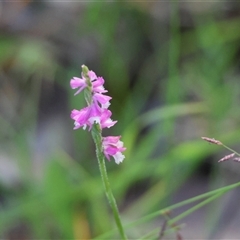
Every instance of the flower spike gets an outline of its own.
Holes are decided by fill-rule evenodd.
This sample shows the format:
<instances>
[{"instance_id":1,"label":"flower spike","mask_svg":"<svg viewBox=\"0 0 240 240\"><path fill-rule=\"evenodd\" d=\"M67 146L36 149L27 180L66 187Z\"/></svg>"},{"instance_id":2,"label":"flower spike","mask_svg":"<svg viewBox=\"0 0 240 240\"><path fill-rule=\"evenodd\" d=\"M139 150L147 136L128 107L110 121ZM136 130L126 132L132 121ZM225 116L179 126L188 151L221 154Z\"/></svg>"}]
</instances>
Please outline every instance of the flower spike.
<instances>
[{"instance_id":1,"label":"flower spike","mask_svg":"<svg viewBox=\"0 0 240 240\"><path fill-rule=\"evenodd\" d=\"M82 78L74 77L70 80L70 85L72 89L78 89L74 96L83 91L84 92L85 99L88 105L80 110L73 109L71 113L71 117L74 121L74 130L79 128L83 128L84 130L88 127L89 131L92 130L94 124L99 125L101 134L102 133L102 129L111 127L118 122L111 119L112 112L108 109L110 105L110 100L113 98L103 94L107 92L103 85L105 81L102 77L98 77L95 72L89 70L84 64L82 67ZM101 135L102 146L103 152L106 158L109 160L111 155L114 158L116 163L119 164L126 157L121 153L127 149L123 147L123 143L124 142L120 141L121 136L114 136L102 137Z\"/></svg>"}]
</instances>

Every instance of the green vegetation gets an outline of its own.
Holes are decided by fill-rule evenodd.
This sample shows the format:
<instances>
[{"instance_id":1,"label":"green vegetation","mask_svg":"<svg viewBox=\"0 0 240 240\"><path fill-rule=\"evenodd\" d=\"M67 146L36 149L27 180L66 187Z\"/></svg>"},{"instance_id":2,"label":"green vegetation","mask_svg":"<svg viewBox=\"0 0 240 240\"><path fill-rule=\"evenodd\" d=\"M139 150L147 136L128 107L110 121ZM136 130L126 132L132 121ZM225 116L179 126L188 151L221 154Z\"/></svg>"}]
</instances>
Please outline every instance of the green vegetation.
<instances>
[{"instance_id":1,"label":"green vegetation","mask_svg":"<svg viewBox=\"0 0 240 240\"><path fill-rule=\"evenodd\" d=\"M6 239L113 239L119 238L104 192L95 154L94 145L89 132L80 130L73 131L73 123L69 117L71 109L84 104L82 95L73 96L74 92L68 85L72 76L79 76L82 63L105 78L106 87L113 98L111 102L112 120L118 120L118 124L112 129L108 130L112 135L121 135L127 149L125 153L126 157L122 164L116 165L114 161L106 162L112 189L121 213L122 220L129 239L158 239L162 224L165 218L168 225L164 234L174 237L184 222L185 217L202 207L206 210L204 218L208 222L202 237L206 239L218 229L218 220L224 211L223 194L239 186L239 163L234 163L235 170L228 168L229 162L216 163L225 153L219 146L211 145L201 140L202 136L213 137L234 148L240 141L239 81L240 17L233 15L227 16L223 7L227 2L215 3L195 12L193 5L202 3L192 3L185 9L187 3L158 3L155 8L152 3L139 3L119 1L108 3L93 2L84 4L69 3L78 6L64 9L62 5L50 6L43 2L36 6L30 1L18 14L27 15L23 10L34 11L38 10L37 17L31 20L37 25L19 31L9 28L1 28L0 43L0 72L1 76L0 99L0 136L1 140L0 153L0 237ZM196 178L204 181L204 191L195 189L194 182ZM186 184L195 190L186 196L180 193ZM46 14L47 10L59 16L60 22L53 18L48 19ZM210 166L207 174L203 175L201 171L206 164ZM231 7L240 10L240 4L236 2ZM184 226L185 232L192 227L189 223ZM225 172L230 172L232 178L227 179ZM66 13L72 11L66 23ZM181 209L175 214L175 207ZM45 21L44 28L40 21ZM165 213L171 211L170 217ZM50 22L46 25L46 17Z\"/></svg>"}]
</instances>

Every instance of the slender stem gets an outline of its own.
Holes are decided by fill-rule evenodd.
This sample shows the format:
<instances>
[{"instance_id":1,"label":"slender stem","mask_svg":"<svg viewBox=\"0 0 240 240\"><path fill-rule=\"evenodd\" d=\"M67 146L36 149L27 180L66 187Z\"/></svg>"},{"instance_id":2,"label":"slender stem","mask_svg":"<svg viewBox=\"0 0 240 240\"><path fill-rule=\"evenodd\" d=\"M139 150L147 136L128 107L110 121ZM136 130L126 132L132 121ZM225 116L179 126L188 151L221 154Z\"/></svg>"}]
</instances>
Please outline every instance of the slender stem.
<instances>
[{"instance_id":1,"label":"slender stem","mask_svg":"<svg viewBox=\"0 0 240 240\"><path fill-rule=\"evenodd\" d=\"M234 150L223 144L222 143L223 148L224 146L225 148L239 156L240 156L240 154Z\"/></svg>"},{"instance_id":2,"label":"slender stem","mask_svg":"<svg viewBox=\"0 0 240 240\"><path fill-rule=\"evenodd\" d=\"M164 233L170 232L170 230L174 230L175 232L180 229L181 229L181 225L172 226L174 225L172 224L176 224L176 222L180 220L189 215L195 211L206 205L212 201L213 201L217 198L218 198L224 194L226 192L221 192L212 196L200 203L191 208L174 218L169 220L167 223L167 225L171 228L166 230L165 229ZM141 238L138 240L149 239L151 235L156 236L157 232L159 232L159 227L158 227ZM160 239L159 237L158 239Z\"/></svg>"},{"instance_id":3,"label":"slender stem","mask_svg":"<svg viewBox=\"0 0 240 240\"><path fill-rule=\"evenodd\" d=\"M226 192L237 187L240 187L240 182L233 184L214 190L208 192L197 196L172 205L148 215L136 221L125 226L125 228L132 227L138 225L147 221L153 219L153 218L163 214L167 211L171 211L173 210L181 207L187 205L205 198L211 197L211 196L222 192Z\"/></svg>"},{"instance_id":4,"label":"slender stem","mask_svg":"<svg viewBox=\"0 0 240 240\"><path fill-rule=\"evenodd\" d=\"M114 197L112 192L108 178L105 162L105 158L102 149L102 139L101 130L98 124L94 124L93 127L92 131L91 131L94 142L96 146L96 153L98 161L100 171L103 183L105 190L105 192L114 215L114 218L120 234L122 238L126 240L128 236L126 236L122 225L118 208Z\"/></svg>"},{"instance_id":5,"label":"slender stem","mask_svg":"<svg viewBox=\"0 0 240 240\"><path fill-rule=\"evenodd\" d=\"M152 219L161 215L165 214L166 211L171 211L175 209L179 208L197 201L199 201L204 198L208 198L208 199L212 196L214 196L223 192L226 193L226 192L238 187L240 187L240 182L236 183L214 190L208 192L189 199L183 201L176 204L172 205L160 210L150 214L140 219L128 224L124 225L125 229L128 228L140 225L140 224L148 221ZM107 237L111 236L112 233L113 235L114 230L112 230L98 237L97 239L104 239L102 238Z\"/></svg>"},{"instance_id":6,"label":"slender stem","mask_svg":"<svg viewBox=\"0 0 240 240\"><path fill-rule=\"evenodd\" d=\"M168 224L170 226L180 220L189 215L195 211L209 203L217 198L221 196L226 192L224 191L219 193L218 193L210 197L198 204L191 208L174 218L169 221Z\"/></svg>"}]
</instances>

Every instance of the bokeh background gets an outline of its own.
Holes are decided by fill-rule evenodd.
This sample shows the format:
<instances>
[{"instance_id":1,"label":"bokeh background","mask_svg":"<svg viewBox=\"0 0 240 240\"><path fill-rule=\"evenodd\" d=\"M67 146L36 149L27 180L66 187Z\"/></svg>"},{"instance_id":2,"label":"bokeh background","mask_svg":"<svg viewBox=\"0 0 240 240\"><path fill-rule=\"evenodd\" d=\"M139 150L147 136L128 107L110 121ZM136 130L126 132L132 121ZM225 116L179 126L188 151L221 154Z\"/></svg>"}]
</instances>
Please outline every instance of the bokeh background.
<instances>
[{"instance_id":1,"label":"bokeh background","mask_svg":"<svg viewBox=\"0 0 240 240\"><path fill-rule=\"evenodd\" d=\"M240 164L234 162L216 163L220 158L229 153L221 148L202 141L201 136L215 137L236 150L240 150L240 3L236 1L69 1L15 1L8 0L0 2L0 191L0 238L5 239L92 239L115 228L111 212L104 194L92 139L88 131L78 130L73 132L73 121L69 118L72 108L79 109L85 105L82 95L73 96L74 92L68 85L72 76L80 76L82 63L106 79L105 87L113 98L111 102L112 118L119 121L113 128L104 131L104 135L121 135L127 149L123 164L117 165L112 161L106 163L113 191L120 208L123 224L134 222L140 218L170 205L240 180ZM239 190L235 189L219 199L181 220L178 224L184 224L180 232L183 239L237 239L240 235L239 223L240 217L239 201L240 197ZM160 216L126 230L130 239L139 239L153 229L162 226L165 217ZM188 206L170 212L171 218L187 210ZM165 238L176 239L175 232L171 233ZM119 239L117 235L104 239Z\"/></svg>"}]
</instances>

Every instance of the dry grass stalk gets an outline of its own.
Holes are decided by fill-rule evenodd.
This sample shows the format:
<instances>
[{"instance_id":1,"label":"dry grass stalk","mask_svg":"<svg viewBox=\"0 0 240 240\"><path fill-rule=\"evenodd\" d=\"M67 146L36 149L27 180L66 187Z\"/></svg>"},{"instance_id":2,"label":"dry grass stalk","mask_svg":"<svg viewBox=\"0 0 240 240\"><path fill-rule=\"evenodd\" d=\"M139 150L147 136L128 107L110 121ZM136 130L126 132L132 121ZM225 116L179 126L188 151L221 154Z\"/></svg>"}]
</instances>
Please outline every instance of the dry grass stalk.
<instances>
[{"instance_id":1,"label":"dry grass stalk","mask_svg":"<svg viewBox=\"0 0 240 240\"><path fill-rule=\"evenodd\" d=\"M235 153L234 153L227 155L218 161L219 162L227 161L228 160L232 158L233 156L234 158Z\"/></svg>"},{"instance_id":2,"label":"dry grass stalk","mask_svg":"<svg viewBox=\"0 0 240 240\"><path fill-rule=\"evenodd\" d=\"M202 139L208 142L214 144L221 145L223 144L219 141L213 138L203 137L201 137Z\"/></svg>"}]
</instances>

